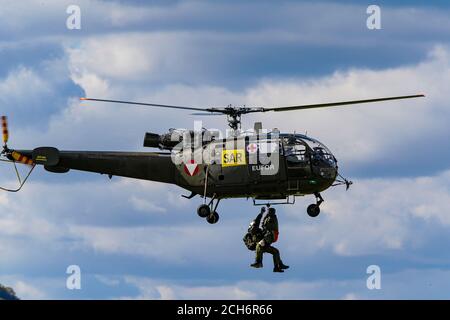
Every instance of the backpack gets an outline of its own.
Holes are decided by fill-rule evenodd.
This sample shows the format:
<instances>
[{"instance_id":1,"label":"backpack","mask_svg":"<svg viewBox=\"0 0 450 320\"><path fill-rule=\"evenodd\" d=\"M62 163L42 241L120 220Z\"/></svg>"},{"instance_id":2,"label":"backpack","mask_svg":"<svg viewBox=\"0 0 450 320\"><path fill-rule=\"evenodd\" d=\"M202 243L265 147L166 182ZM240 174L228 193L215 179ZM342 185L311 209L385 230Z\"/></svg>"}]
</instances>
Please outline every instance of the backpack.
<instances>
[{"instance_id":1,"label":"backpack","mask_svg":"<svg viewBox=\"0 0 450 320\"><path fill-rule=\"evenodd\" d=\"M247 232L244 237L243 239L244 243L249 250L254 251L256 248L256 242L254 241L254 237L251 232Z\"/></svg>"},{"instance_id":2,"label":"backpack","mask_svg":"<svg viewBox=\"0 0 450 320\"><path fill-rule=\"evenodd\" d=\"M248 230L243 239L244 243L248 249L252 251L256 250L256 246L259 241L263 239L263 236L262 231L259 227L255 226L249 226Z\"/></svg>"}]
</instances>

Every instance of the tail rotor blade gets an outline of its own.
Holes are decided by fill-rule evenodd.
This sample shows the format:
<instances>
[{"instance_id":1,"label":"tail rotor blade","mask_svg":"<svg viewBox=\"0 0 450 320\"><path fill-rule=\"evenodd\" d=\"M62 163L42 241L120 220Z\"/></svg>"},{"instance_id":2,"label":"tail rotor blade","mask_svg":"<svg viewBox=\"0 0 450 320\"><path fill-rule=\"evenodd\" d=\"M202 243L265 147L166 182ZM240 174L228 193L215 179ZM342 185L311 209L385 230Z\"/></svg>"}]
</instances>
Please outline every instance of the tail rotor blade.
<instances>
[{"instance_id":1,"label":"tail rotor blade","mask_svg":"<svg viewBox=\"0 0 450 320\"><path fill-rule=\"evenodd\" d=\"M7 143L9 138L9 134L8 127L7 118L6 116L2 116L1 119L2 132L3 138L3 142L6 146L6 142Z\"/></svg>"}]
</instances>

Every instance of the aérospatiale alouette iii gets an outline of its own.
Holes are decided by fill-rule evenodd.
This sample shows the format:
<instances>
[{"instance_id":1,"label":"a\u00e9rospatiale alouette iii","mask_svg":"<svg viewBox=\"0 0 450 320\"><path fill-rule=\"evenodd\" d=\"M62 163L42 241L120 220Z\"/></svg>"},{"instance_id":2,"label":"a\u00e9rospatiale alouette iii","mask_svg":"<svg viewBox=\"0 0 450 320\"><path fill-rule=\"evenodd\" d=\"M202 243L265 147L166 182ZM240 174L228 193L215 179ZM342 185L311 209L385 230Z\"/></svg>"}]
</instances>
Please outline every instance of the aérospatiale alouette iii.
<instances>
[{"instance_id":1,"label":"a\u00e9rospatiale alouette iii","mask_svg":"<svg viewBox=\"0 0 450 320\"><path fill-rule=\"evenodd\" d=\"M3 148L1 155L5 158L0 160L13 163L19 184L17 189L0 188L6 191L15 192L21 189L36 165L42 165L46 171L57 173L65 173L71 169L105 174L110 177L119 176L174 184L191 192L186 198L190 199L197 195L204 198L196 213L212 224L218 222L219 216L216 210L220 201L227 198L252 198L254 204L293 204L296 196L314 195L316 201L307 208L308 215L315 218L320 212L320 204L324 201L320 193L332 186L344 185L348 188L352 183L339 174L337 160L328 148L317 140L306 135L293 133L281 133L275 129L271 131L263 130L261 123L255 123L254 130L245 131L241 130L241 116L246 114L270 112L281 112L414 98L424 97L423 94L414 95L281 107L220 107L202 108L102 99L80 98L84 101L96 101L195 111L194 115L226 115L232 134L226 138L218 137L215 132L204 129L199 131L171 129L167 134L145 133L143 147L158 148L157 152L61 151L53 147L39 147L32 150L22 150L10 149L7 145L9 135L6 116L2 116ZM30 169L26 177L22 178L17 170L16 163L29 164Z\"/></svg>"}]
</instances>

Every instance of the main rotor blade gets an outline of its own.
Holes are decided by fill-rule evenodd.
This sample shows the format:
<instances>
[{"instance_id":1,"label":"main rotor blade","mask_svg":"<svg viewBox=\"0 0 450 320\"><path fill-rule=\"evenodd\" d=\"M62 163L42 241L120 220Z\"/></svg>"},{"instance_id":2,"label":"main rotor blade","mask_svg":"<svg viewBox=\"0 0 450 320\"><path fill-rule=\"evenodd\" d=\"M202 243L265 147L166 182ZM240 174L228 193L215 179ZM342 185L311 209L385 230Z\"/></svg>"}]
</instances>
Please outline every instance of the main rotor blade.
<instances>
[{"instance_id":1,"label":"main rotor blade","mask_svg":"<svg viewBox=\"0 0 450 320\"><path fill-rule=\"evenodd\" d=\"M201 113L190 113L190 115L201 116L215 116L222 115L224 114L217 111L208 111L211 113L205 113L207 112Z\"/></svg>"},{"instance_id":2,"label":"main rotor blade","mask_svg":"<svg viewBox=\"0 0 450 320\"><path fill-rule=\"evenodd\" d=\"M263 108L262 112L271 111L279 112L282 111L287 111L307 109L320 108L324 107L339 106L357 104L369 103L376 102L394 100L406 99L424 97L426 96L423 94L417 94L419 95L400 96L371 99L361 100L357 100L337 102L314 104L294 106L285 107L271 108Z\"/></svg>"},{"instance_id":3,"label":"main rotor blade","mask_svg":"<svg viewBox=\"0 0 450 320\"><path fill-rule=\"evenodd\" d=\"M159 104L145 103L129 101L113 100L100 99L92 98L80 98L80 100L85 101L90 101L109 102L114 103L129 104L145 106L159 107L168 108L178 109L191 110L207 112L214 112L213 110L200 108L188 107L181 106L165 105Z\"/></svg>"}]
</instances>

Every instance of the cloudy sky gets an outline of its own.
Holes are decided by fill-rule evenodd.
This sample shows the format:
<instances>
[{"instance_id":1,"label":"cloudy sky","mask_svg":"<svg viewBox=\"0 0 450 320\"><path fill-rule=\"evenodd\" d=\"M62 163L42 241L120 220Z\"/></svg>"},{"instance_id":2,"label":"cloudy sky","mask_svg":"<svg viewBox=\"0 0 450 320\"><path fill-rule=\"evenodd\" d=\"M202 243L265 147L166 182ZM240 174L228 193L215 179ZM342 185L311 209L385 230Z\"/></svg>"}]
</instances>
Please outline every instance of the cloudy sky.
<instances>
[{"instance_id":1,"label":"cloudy sky","mask_svg":"<svg viewBox=\"0 0 450 320\"><path fill-rule=\"evenodd\" d=\"M228 105L275 106L422 93L428 94L425 99L289 113L245 117L245 127L260 119L267 128L279 127L283 132L305 132L327 144L338 159L342 173L356 182L347 193L342 187L325 191L321 215L313 220L305 212L313 197L299 198L294 206L278 208L282 236L277 244L290 268L285 274L272 274L270 257L261 271L248 268L254 257L240 240L257 211L248 200L228 200L220 204L221 221L212 227L194 213L201 199L186 200L179 196L187 192L169 185L76 172L56 176L38 168L20 194L0 193L0 283L14 287L20 297L31 299L117 299L122 298L179 299L319 299L450 298L450 256L446 245L450 240L450 150L448 146L450 110L450 6L448 1L380 1L382 30L368 30L366 8L373 3L357 1L74 1L24 1L0 0L0 113L9 115L11 147L24 148L51 145L62 149L105 150L140 150L145 131L164 133L169 127L192 128L194 117L175 111L106 104L78 103L81 96L206 107ZM82 270L82 290L66 290L66 268L75 263ZM81 7L81 30L66 29L67 7L73 3ZM367 290L367 266L378 265L382 273L381 290ZM0 185L15 185L10 166L0 165ZM208 117L206 126L225 130L224 118Z\"/></svg>"}]
</instances>

